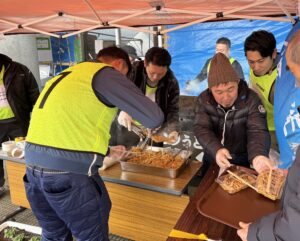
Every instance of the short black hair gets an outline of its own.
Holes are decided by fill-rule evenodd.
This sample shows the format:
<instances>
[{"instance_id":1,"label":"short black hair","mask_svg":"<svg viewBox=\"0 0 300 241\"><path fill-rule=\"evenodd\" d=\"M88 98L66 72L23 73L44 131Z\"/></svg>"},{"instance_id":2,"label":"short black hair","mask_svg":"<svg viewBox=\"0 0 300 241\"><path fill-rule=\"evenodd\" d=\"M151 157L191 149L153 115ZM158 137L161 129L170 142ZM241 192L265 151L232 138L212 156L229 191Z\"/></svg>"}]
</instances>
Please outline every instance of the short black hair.
<instances>
[{"instance_id":1,"label":"short black hair","mask_svg":"<svg viewBox=\"0 0 300 241\"><path fill-rule=\"evenodd\" d=\"M99 51L97 55L97 59L99 59L101 57L109 57L113 59L123 59L126 63L128 67L128 73L131 69L131 63L128 55L127 52L120 48L116 46L109 46L111 47L107 47Z\"/></svg>"},{"instance_id":2,"label":"short black hair","mask_svg":"<svg viewBox=\"0 0 300 241\"><path fill-rule=\"evenodd\" d=\"M224 37L219 38L216 42L216 44L225 44L230 50L231 46L231 42L228 38Z\"/></svg>"},{"instance_id":3,"label":"short black hair","mask_svg":"<svg viewBox=\"0 0 300 241\"><path fill-rule=\"evenodd\" d=\"M251 35L246 38L244 45L244 51L246 56L247 52L248 51L258 51L262 57L272 57L273 52L276 48L276 40L273 34L270 32L263 30L259 30L257 31L253 31Z\"/></svg>"},{"instance_id":4,"label":"short black hair","mask_svg":"<svg viewBox=\"0 0 300 241\"><path fill-rule=\"evenodd\" d=\"M171 64L171 57L169 53L166 49L158 47L152 47L146 52L145 59L147 63L147 64L152 63L153 65L162 66L164 67L165 66L169 67Z\"/></svg>"}]
</instances>

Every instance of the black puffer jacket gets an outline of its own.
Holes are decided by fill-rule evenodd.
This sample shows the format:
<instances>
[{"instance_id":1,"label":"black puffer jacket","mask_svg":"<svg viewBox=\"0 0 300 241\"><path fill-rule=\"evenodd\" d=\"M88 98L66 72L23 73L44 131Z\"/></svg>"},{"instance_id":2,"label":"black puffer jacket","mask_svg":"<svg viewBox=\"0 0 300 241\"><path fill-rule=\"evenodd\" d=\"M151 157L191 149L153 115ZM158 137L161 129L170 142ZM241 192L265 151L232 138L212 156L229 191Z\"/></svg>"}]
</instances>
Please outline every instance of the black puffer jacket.
<instances>
[{"instance_id":1,"label":"black puffer jacket","mask_svg":"<svg viewBox=\"0 0 300 241\"><path fill-rule=\"evenodd\" d=\"M179 131L179 87L178 82L174 75L172 71L169 69L166 74L159 82L157 87L156 98L155 102L159 105L162 110L164 114L164 123L168 123L170 129ZM131 71L128 76L142 91L145 95L147 79L148 78L145 69L144 65L144 61L138 61L133 63L133 67Z\"/></svg>"},{"instance_id":2,"label":"black puffer jacket","mask_svg":"<svg viewBox=\"0 0 300 241\"><path fill-rule=\"evenodd\" d=\"M209 154L211 157L215 158L217 151L223 147L227 148L231 154L238 155L248 154L248 158L251 162L255 156L260 155L268 156L270 145L270 136L267 127L266 116L265 111L259 98L254 91L248 88L246 82L241 80L239 84L238 96L233 106L226 112L222 107L218 105L210 91L208 89L200 94L196 103L195 112L194 131L198 141L203 146L205 153ZM224 135L224 146L221 143Z\"/></svg>"},{"instance_id":3,"label":"black puffer jacket","mask_svg":"<svg viewBox=\"0 0 300 241\"><path fill-rule=\"evenodd\" d=\"M39 91L37 83L33 75L29 69L25 66L19 63L13 61L8 57L0 53L0 67L5 66L4 83L6 91L7 99L18 122L20 123L23 130L26 133L28 129L30 117L30 114L37 99L39 95Z\"/></svg>"}]
</instances>

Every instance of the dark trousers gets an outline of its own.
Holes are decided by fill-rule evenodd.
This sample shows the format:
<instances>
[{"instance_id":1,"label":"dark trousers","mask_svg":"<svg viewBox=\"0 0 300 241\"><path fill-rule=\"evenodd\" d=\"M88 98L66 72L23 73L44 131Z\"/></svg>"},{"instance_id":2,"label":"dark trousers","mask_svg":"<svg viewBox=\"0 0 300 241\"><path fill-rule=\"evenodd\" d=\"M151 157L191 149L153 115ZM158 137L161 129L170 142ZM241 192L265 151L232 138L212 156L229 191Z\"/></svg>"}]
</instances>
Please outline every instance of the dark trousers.
<instances>
[{"instance_id":1,"label":"dark trousers","mask_svg":"<svg viewBox=\"0 0 300 241\"><path fill-rule=\"evenodd\" d=\"M31 208L42 228L42 241L48 241L52 240L61 241L72 241L72 235L79 241L108 241L108 224L109 214L111 207L111 202L105 186L100 176L96 174L90 177L85 175L69 173L61 174L56 174L49 172L45 169L37 169L27 167L26 174L24 177L24 181L27 197L30 203Z\"/></svg>"},{"instance_id":2,"label":"dark trousers","mask_svg":"<svg viewBox=\"0 0 300 241\"><path fill-rule=\"evenodd\" d=\"M15 137L25 137L26 135L26 131L24 131L16 121L12 121L14 122L6 123L1 123L0 121L0 145L3 142L10 140L14 140ZM4 174L3 160L0 160L0 186L1 188L4 184L5 183Z\"/></svg>"}]
</instances>

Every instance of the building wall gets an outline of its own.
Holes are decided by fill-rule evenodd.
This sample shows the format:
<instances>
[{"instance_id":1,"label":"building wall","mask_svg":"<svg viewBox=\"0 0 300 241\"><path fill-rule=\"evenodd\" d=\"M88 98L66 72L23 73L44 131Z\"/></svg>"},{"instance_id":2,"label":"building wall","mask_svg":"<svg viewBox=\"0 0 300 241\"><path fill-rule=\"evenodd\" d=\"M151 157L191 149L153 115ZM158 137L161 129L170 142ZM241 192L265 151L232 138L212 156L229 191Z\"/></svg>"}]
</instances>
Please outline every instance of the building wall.
<instances>
[{"instance_id":1,"label":"building wall","mask_svg":"<svg viewBox=\"0 0 300 241\"><path fill-rule=\"evenodd\" d=\"M36 45L36 35L32 34L23 34L21 35L5 35L1 37L0 42L0 53L4 54L8 56L14 60L14 61L19 62L25 65L31 70L37 81L40 87L40 82L38 62L38 53Z\"/></svg>"}]
</instances>

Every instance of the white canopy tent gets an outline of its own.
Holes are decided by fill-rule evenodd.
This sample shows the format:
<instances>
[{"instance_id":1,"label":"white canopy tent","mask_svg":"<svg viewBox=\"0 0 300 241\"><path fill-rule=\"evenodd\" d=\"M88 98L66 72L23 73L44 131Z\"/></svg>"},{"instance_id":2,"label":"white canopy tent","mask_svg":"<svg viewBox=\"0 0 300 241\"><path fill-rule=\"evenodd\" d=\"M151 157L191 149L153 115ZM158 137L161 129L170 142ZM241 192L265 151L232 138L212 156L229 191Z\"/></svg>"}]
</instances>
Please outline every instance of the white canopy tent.
<instances>
[{"instance_id":1,"label":"white canopy tent","mask_svg":"<svg viewBox=\"0 0 300 241\"><path fill-rule=\"evenodd\" d=\"M52 36L65 38L69 36L95 29L113 27L131 29L141 32L145 32L159 35L195 24L207 21L234 19L255 19L294 22L293 15L299 15L299 0L183 0L160 0L156 1L146 0L109 0L105 1L95 0L46 0L42 1L38 0L2 0L0 3L0 34L40 33ZM142 26L167 25L177 24L177 26L166 29L159 32L143 28L136 28ZM58 32L64 32L64 34L58 34Z\"/></svg>"}]
</instances>

